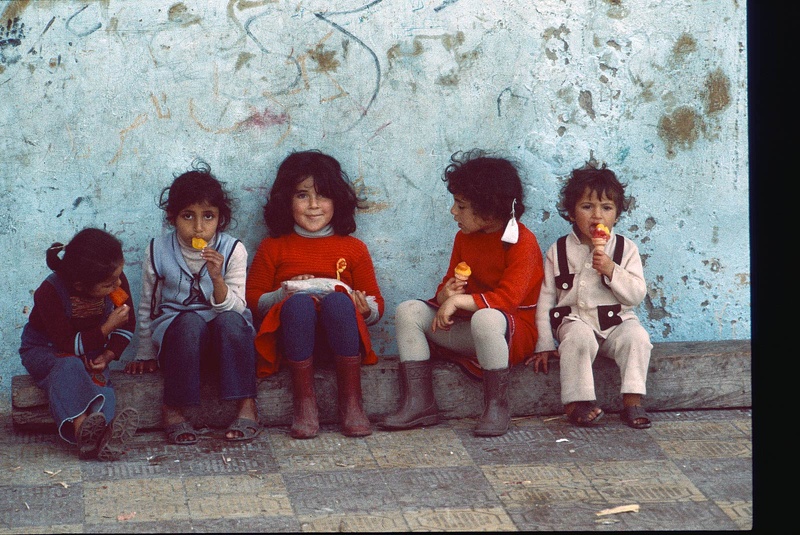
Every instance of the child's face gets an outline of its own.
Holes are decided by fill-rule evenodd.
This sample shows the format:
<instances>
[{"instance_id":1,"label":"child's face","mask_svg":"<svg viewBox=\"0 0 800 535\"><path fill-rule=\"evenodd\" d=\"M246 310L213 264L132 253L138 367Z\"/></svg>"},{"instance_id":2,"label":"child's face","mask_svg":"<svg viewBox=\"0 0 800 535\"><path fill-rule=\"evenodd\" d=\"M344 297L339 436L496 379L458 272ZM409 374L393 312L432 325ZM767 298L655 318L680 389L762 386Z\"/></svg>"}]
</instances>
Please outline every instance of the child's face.
<instances>
[{"instance_id":1,"label":"child's face","mask_svg":"<svg viewBox=\"0 0 800 535\"><path fill-rule=\"evenodd\" d=\"M81 283L76 284L76 289L90 297L98 298L107 296L121 285L121 273L122 275L124 265L122 263L108 278L92 286L85 289Z\"/></svg>"},{"instance_id":2,"label":"child's face","mask_svg":"<svg viewBox=\"0 0 800 535\"><path fill-rule=\"evenodd\" d=\"M193 238L201 238L207 242L211 241L216 233L219 222L219 209L216 207L204 202L191 204L180 210L175 219L174 224L178 236L181 242L187 245L191 244Z\"/></svg>"},{"instance_id":3,"label":"child's face","mask_svg":"<svg viewBox=\"0 0 800 535\"><path fill-rule=\"evenodd\" d=\"M576 203L572 211L572 218L582 242L591 244L592 231L597 224L603 224L611 230L618 219L618 212L616 204L604 194L600 199L596 193L587 188L583 195Z\"/></svg>"},{"instance_id":4,"label":"child's face","mask_svg":"<svg viewBox=\"0 0 800 535\"><path fill-rule=\"evenodd\" d=\"M308 232L316 232L324 228L329 225L334 214L334 203L332 199L321 195L316 191L313 177L310 176L297 185L292 200L292 212L295 223Z\"/></svg>"},{"instance_id":5,"label":"child's face","mask_svg":"<svg viewBox=\"0 0 800 535\"><path fill-rule=\"evenodd\" d=\"M494 219L485 219L474 212L470 201L458 194L453 194L454 202L450 211L458 225L459 229L466 234L477 232L493 232L501 229L503 223Z\"/></svg>"}]
</instances>

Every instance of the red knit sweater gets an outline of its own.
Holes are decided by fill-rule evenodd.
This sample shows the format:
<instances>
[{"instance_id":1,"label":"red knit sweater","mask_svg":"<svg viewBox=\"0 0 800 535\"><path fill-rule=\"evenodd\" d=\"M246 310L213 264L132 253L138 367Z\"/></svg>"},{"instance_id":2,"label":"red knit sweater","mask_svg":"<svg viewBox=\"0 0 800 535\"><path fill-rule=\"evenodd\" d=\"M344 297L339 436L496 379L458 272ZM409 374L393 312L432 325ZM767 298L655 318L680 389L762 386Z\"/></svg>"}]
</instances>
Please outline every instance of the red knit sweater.
<instances>
[{"instance_id":1,"label":"red knit sweater","mask_svg":"<svg viewBox=\"0 0 800 535\"><path fill-rule=\"evenodd\" d=\"M509 365L517 364L533 352L538 336L535 320L536 305L544 276L542 252L534 234L523 225L519 223L519 238L517 244L504 244L501 240L503 230L492 233L479 232L467 234L460 232L456 234L448 268L436 290L437 294L453 275L455 266L462 260L469 265L472 272L466 290L470 293L479 309L486 308L496 309L504 313L508 321ZM451 352L439 351L440 355L457 361L476 376L482 376L476 358L461 356ZM435 296L427 302L438 307ZM458 315L472 315L459 310Z\"/></svg>"},{"instance_id":2,"label":"red knit sweater","mask_svg":"<svg viewBox=\"0 0 800 535\"><path fill-rule=\"evenodd\" d=\"M246 302L257 318L258 302L262 294L277 290L283 282L299 275L312 275L316 277L337 278L337 264L341 257L345 259L347 267L340 275L341 280L355 290L360 290L376 299L379 315L383 316L384 302L375 275L373 263L366 245L361 241L351 236L337 236L308 238L294 233L277 238L266 238L260 244L249 269L246 286ZM280 323L281 302L270 308L260 325L255 344L258 352L257 373L260 378L278 372L280 360L277 345L277 333ZM360 314L356 314L364 352L363 364L373 364L377 362L377 357L372 349L368 330L364 319Z\"/></svg>"}]
</instances>

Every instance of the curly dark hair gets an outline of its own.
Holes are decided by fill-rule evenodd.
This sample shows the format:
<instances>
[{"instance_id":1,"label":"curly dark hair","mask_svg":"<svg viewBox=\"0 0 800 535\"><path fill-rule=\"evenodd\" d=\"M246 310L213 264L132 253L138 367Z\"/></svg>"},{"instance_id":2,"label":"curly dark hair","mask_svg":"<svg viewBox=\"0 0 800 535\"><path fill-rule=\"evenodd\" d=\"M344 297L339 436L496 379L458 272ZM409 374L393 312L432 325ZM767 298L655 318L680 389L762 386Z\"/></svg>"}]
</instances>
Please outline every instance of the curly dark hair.
<instances>
[{"instance_id":1,"label":"curly dark hair","mask_svg":"<svg viewBox=\"0 0 800 535\"><path fill-rule=\"evenodd\" d=\"M48 267L56 273L71 286L79 284L89 288L109 278L124 262L124 258L121 241L104 230L89 227L80 231L65 245L59 242L54 243L46 250L46 262ZM58 256L63 249L63 258Z\"/></svg>"},{"instance_id":2,"label":"curly dark hair","mask_svg":"<svg viewBox=\"0 0 800 535\"><path fill-rule=\"evenodd\" d=\"M210 166L202 160L195 160L192 165L192 169L175 177L171 185L163 189L159 198L159 207L165 211L167 221L173 225L180 211L193 204L208 204L219 209L219 218L218 231L224 231L233 221L232 215L234 202L224 187L224 183L220 182L211 172Z\"/></svg>"},{"instance_id":3,"label":"curly dark hair","mask_svg":"<svg viewBox=\"0 0 800 535\"><path fill-rule=\"evenodd\" d=\"M469 201L475 214L485 219L507 220L510 216L513 203L516 219L520 218L525 211L523 187L517 168L509 159L491 156L481 149L473 149L466 152L458 151L451 156L451 163L446 167L442 180L446 182L448 191L452 194L462 196Z\"/></svg>"},{"instance_id":4,"label":"curly dark hair","mask_svg":"<svg viewBox=\"0 0 800 535\"><path fill-rule=\"evenodd\" d=\"M294 229L295 222L292 212L292 201L297 185L312 176L317 193L333 200L334 212L331 222L335 235L350 235L356 230L355 214L356 208L363 208L347 174L342 169L338 160L318 150L293 151L280 165L266 203L263 208L263 217L271 237L275 238L292 233Z\"/></svg>"},{"instance_id":5,"label":"curly dark hair","mask_svg":"<svg viewBox=\"0 0 800 535\"><path fill-rule=\"evenodd\" d=\"M615 173L603 164L599 167L588 162L584 167L573 170L568 180L561 189L559 202L557 208L560 216L568 221L572 221L576 204L587 190L591 193L595 193L599 199L604 196L613 201L617 209L617 217L629 209L630 198L625 196L625 189L627 185L620 182Z\"/></svg>"}]
</instances>

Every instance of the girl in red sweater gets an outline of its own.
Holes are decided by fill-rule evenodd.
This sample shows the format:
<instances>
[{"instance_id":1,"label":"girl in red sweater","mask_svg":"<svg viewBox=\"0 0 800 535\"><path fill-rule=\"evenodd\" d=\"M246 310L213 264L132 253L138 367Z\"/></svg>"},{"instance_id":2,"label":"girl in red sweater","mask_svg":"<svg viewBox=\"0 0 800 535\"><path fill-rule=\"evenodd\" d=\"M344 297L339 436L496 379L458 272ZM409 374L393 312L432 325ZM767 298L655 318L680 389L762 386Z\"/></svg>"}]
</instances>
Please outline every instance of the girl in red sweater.
<instances>
[{"instance_id":1,"label":"girl in red sweater","mask_svg":"<svg viewBox=\"0 0 800 535\"><path fill-rule=\"evenodd\" d=\"M450 210L460 230L456 234L449 264L433 298L426 301L412 300L400 303L396 316L396 333L400 359L401 400L398 412L387 417L381 425L385 429L404 429L438 423L438 410L433 391L429 342L445 357L453 359L484 382L484 410L474 430L477 436L499 436L507 431L510 419L507 390L509 366L523 362L524 357L533 351L537 338L535 308L544 274L541 250L533 233L516 220L524 213L522 184L515 166L507 160L488 156L478 150L454 154L443 178L454 200Z\"/></svg>"},{"instance_id":2,"label":"girl in red sweater","mask_svg":"<svg viewBox=\"0 0 800 535\"><path fill-rule=\"evenodd\" d=\"M246 300L260 327L255 342L258 353L257 372L261 377L276 373L281 363L286 363L291 371L294 409L291 436L300 439L316 437L319 428L318 411L314 387L314 360L334 359L337 376L338 404L343 435L364 436L371 434L371 427L362 405L360 365L377 363L377 357L372 349L367 326L376 323L383 314L384 301L377 283L372 260L365 244L351 235L356 229L355 216L358 200L346 174L336 159L318 151L293 152L281 163L264 209L264 219L270 235L260 243L247 277Z\"/></svg>"}]
</instances>

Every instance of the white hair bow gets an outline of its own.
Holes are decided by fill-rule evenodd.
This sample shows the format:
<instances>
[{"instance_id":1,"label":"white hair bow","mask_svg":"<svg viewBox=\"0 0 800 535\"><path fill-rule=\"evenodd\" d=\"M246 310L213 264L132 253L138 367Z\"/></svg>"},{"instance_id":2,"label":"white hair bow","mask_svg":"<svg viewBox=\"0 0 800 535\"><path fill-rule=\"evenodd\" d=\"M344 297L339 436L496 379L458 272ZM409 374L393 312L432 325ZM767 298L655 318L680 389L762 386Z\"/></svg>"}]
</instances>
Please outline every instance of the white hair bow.
<instances>
[{"instance_id":1,"label":"white hair bow","mask_svg":"<svg viewBox=\"0 0 800 535\"><path fill-rule=\"evenodd\" d=\"M515 215L515 209L516 199L514 199L512 203L511 217L508 222L506 226L505 230L500 240L507 243L513 244L517 243L519 235L518 226L517 221Z\"/></svg>"}]
</instances>

